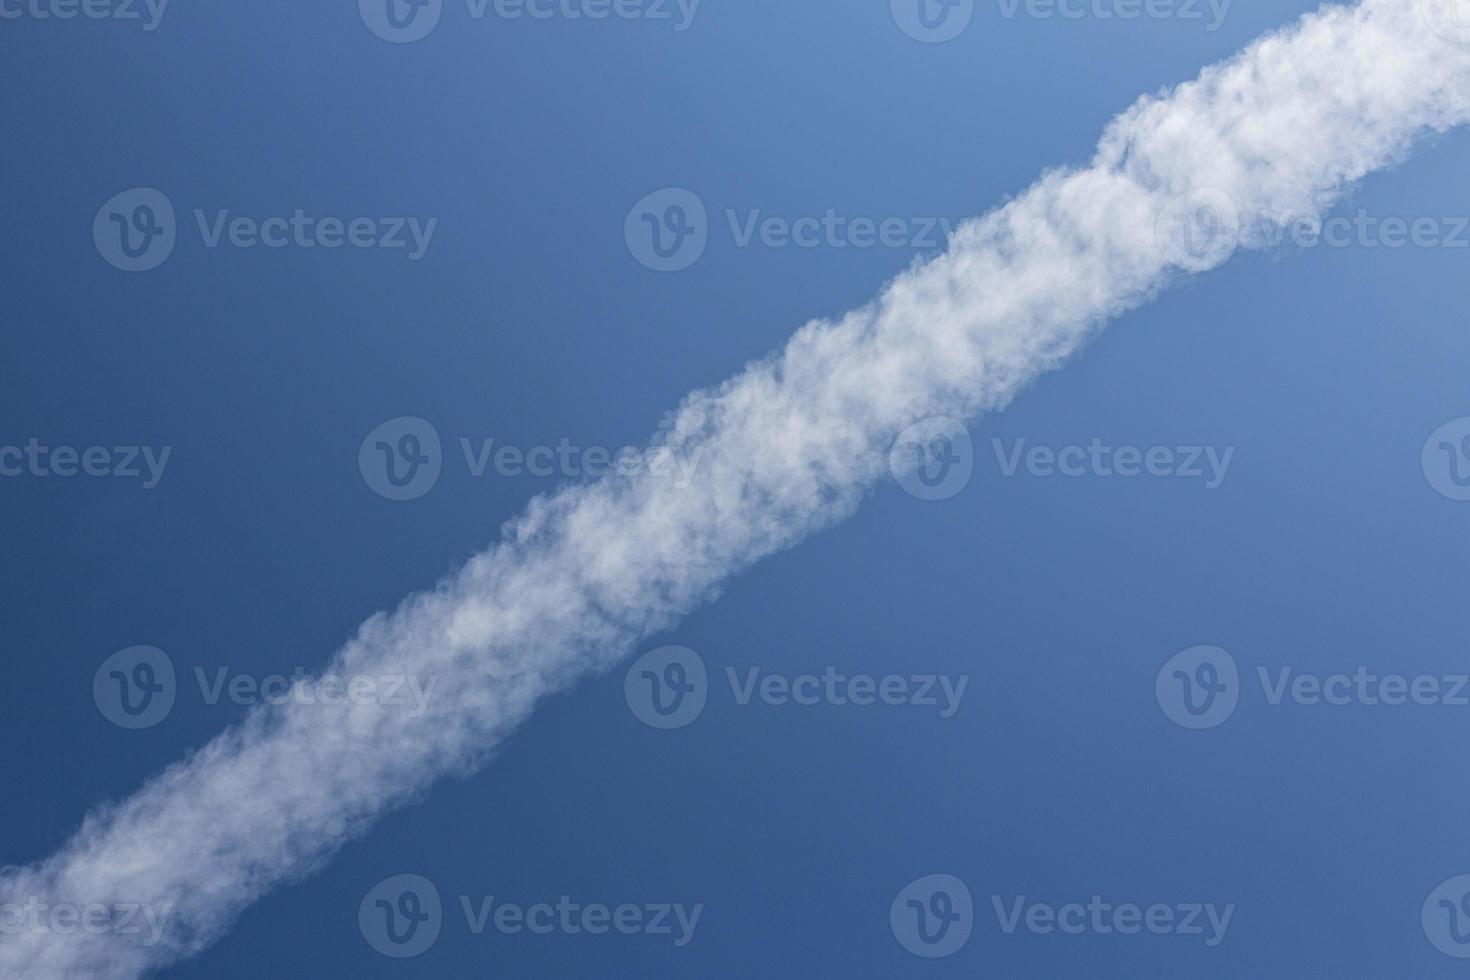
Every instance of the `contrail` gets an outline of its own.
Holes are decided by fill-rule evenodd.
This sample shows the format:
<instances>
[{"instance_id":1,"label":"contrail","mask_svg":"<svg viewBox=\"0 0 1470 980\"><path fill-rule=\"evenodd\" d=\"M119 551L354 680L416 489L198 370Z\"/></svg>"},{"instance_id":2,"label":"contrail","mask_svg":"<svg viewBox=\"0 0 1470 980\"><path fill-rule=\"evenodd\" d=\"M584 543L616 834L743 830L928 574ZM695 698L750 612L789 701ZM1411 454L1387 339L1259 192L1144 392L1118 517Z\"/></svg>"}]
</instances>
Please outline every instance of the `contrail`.
<instances>
[{"instance_id":1,"label":"contrail","mask_svg":"<svg viewBox=\"0 0 1470 980\"><path fill-rule=\"evenodd\" d=\"M1403 159L1419 140L1470 120L1470 48L1457 43L1449 8L1394 0L1368 0L1355 7L1326 7L1169 92L1142 99L1110 124L1089 167L1050 171L1019 198L958 228L946 253L901 274L869 305L835 320L809 323L779 351L717 387L690 394L652 443L701 462L687 486L647 473L574 487L534 500L495 545L433 589L368 620L331 662L331 674L437 678L431 710L422 715L381 704L289 704L259 710L124 801L91 814L59 854L0 876L0 976L28 978L134 978L200 951L226 931L243 909L274 887L309 874L386 810L409 803L440 776L473 772L544 696L613 665L641 640L668 628L746 566L848 516L887 468L887 451L898 433L927 416L969 417L1004 407L1022 388L1075 353L1101 324L1148 299L1187 269L1200 272L1227 258L1240 227L1320 215L1358 178ZM63 904L112 910L142 905L169 915L160 937L122 929L119 911L100 928L63 928L30 910ZM1265 244L1246 231L1240 245Z\"/></svg>"}]
</instances>

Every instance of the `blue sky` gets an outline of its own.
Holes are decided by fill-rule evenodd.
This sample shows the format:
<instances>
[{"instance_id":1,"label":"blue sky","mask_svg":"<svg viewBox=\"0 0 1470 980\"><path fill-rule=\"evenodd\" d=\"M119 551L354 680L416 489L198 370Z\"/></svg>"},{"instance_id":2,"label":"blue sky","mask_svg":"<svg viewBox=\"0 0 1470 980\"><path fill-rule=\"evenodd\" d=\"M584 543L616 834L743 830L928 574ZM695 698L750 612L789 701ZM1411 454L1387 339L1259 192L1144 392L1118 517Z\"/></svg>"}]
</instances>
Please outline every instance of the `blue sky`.
<instances>
[{"instance_id":1,"label":"blue sky","mask_svg":"<svg viewBox=\"0 0 1470 980\"><path fill-rule=\"evenodd\" d=\"M661 732L630 711L622 667L548 700L485 769L387 817L319 874L266 898L215 948L165 976L592 976L1441 977L1461 969L1427 939L1420 908L1439 883L1470 871L1458 766L1466 706L1272 703L1257 673L1461 675L1468 504L1435 491L1420 458L1432 432L1469 412L1466 247L1380 247L1354 243L1246 254L1120 320L1074 362L971 428L975 475L956 496L925 502L886 482L854 519L764 563L639 655L674 643L696 652L709 673L707 706L689 726ZM0 446L169 447L160 478L3 477L1 742L9 747L0 864L29 864L57 850L91 806L120 797L245 714L245 706L201 697L194 669L257 678L318 668L365 617L432 583L485 545L554 477L470 472L460 440L516 447L637 445L690 389L720 381L809 321L861 304L926 248L741 245L729 217L902 219L906 234L988 210L1053 165L1086 162L1104 123L1140 95L1186 79L1310 6L1237 4L1213 31L1208 18L1039 18L982 2L962 35L937 45L906 37L885 2L703 2L691 21L474 18L452 1L425 39L396 45L374 37L353 5L264 2L244 8L169 7L159 23L21 18L0 25L12 86L3 108L5 329L0 337ZM473 932L460 898L530 906L568 896L578 904L703 906L693 937ZM1234 906L1225 936L1005 933L993 904L1089 902ZM436 222L424 248L209 248L192 212L371 219L380 236L399 218ZM1462 181L1470 140L1453 133L1396 171L1368 178L1335 215L1434 219L1450 240L1470 201ZM967 677L953 716L923 705L742 704L727 675ZM1017 448L1085 446L1232 453L1222 479L1006 475L1001 457ZM134 187L158 188L178 211L178 242L160 267L129 275L97 254L92 221L108 198ZM1194 732L1172 722L1154 691L1166 660L1203 643L1228 650L1240 673L1239 706L1220 726ZM666 187L688 188L709 213L708 246L691 268L662 274L640 264L624 233L634 203ZM168 718L133 732L104 718L92 691L99 664L136 644L165 650L181 681ZM911 881L954 875L974 896L973 936L945 959L916 959L890 928L890 906ZM360 929L359 908L379 882L407 873L432 881L444 902L440 936L420 957L383 957ZM377 494L358 466L365 435L396 417L423 418L442 440L442 473L427 494L401 502Z\"/></svg>"}]
</instances>

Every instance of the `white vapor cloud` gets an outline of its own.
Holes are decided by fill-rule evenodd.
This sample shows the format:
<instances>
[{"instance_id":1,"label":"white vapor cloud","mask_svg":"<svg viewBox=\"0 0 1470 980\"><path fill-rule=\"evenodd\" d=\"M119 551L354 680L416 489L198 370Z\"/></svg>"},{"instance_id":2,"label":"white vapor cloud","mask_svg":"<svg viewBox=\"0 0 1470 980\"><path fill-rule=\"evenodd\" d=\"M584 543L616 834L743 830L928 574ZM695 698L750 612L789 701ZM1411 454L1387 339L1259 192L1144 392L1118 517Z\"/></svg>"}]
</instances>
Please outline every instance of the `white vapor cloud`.
<instances>
[{"instance_id":1,"label":"white vapor cloud","mask_svg":"<svg viewBox=\"0 0 1470 980\"><path fill-rule=\"evenodd\" d=\"M124 801L92 813L62 850L41 863L0 872L0 911L8 905L144 906L169 910L156 943L109 929L0 928L0 977L129 980L198 952L225 932L243 909L273 888L309 874L386 810L409 803L439 777L472 773L544 696L613 665L643 639L666 629L746 567L849 515L885 471L891 440L916 420L935 415L966 417L1002 408L1028 383L1074 354L1097 328L1179 278L1155 232L1177 198L1210 187L1205 200L1235 204L1244 227L1320 214L1361 176L1399 161L1424 137L1470 120L1470 49L1443 38L1410 0L1367 0L1356 7L1325 7L1172 90L1141 99L1109 125L1089 166L1051 171L1015 200L958 228L946 253L901 274L873 302L838 319L808 323L780 350L720 386L690 394L653 442L702 461L686 487L645 473L576 487L535 499L495 545L434 588L368 620L332 661L328 673L438 677L429 712L417 715L385 704L288 704L260 709ZM1223 253L1184 263L1198 270L1224 258Z\"/></svg>"}]
</instances>

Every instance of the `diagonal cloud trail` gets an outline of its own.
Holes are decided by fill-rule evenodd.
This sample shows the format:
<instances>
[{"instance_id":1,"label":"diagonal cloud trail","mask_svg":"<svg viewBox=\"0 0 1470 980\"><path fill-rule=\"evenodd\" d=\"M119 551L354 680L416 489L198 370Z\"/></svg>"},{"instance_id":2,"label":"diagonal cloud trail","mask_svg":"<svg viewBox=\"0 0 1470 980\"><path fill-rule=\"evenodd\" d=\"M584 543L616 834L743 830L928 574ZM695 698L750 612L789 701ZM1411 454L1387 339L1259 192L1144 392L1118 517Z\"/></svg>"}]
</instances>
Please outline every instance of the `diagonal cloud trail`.
<instances>
[{"instance_id":1,"label":"diagonal cloud trail","mask_svg":"<svg viewBox=\"0 0 1470 980\"><path fill-rule=\"evenodd\" d=\"M1039 375L1060 365L1105 321L1145 301L1178 276L1169 246L1239 214L1242 227L1321 214L1359 177L1397 162L1427 135L1470 121L1470 49L1446 38L1440 8L1419 9L1409 0L1368 0L1355 7L1326 7L1171 91L1141 100L1110 124L1089 167L1051 171L1019 198L957 230L947 253L902 274L872 303L839 319L808 324L782 349L719 387L691 394L654 441L701 463L687 487L647 474L574 487L533 501L497 544L436 587L368 620L332 661L336 675L401 674L438 679L430 711L419 715L381 705L267 707L155 778L128 800L93 813L61 851L41 863L0 873L0 977L132 979L198 952L226 931L242 910L272 888L310 873L384 811L409 803L440 776L473 772L544 696L615 664L640 640L666 629L748 565L848 516L884 471L891 441L916 419L996 411ZM143 942L119 928L65 930L15 911L61 903L90 908L145 904L170 913L163 934ZM1200 272L1229 257L1218 233L1203 247L1183 252L1179 264ZM1240 245L1267 244L1246 231Z\"/></svg>"}]
</instances>

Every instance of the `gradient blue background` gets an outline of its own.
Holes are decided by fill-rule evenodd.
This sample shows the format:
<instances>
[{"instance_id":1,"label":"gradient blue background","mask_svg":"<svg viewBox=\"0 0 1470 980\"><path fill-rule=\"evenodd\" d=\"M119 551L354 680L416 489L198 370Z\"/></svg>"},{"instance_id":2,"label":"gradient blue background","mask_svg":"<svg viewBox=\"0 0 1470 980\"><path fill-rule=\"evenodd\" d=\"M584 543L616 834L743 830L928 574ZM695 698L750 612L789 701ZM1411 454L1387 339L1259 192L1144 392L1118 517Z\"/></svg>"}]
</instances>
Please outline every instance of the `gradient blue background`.
<instances>
[{"instance_id":1,"label":"gradient blue background","mask_svg":"<svg viewBox=\"0 0 1470 980\"><path fill-rule=\"evenodd\" d=\"M1423 440L1445 420L1469 414L1466 251L1325 249L1245 256L1114 325L1077 361L974 429L980 468L965 494L926 504L884 485L857 518L762 566L668 636L722 668L971 674L957 718L911 709L736 707L722 694L690 729L664 734L642 726L623 703L621 671L548 701L489 769L385 820L320 875L262 901L216 948L167 977L1365 977L1461 975L1421 934L1419 904L1439 881L1470 870L1463 771L1469 708L1268 708L1253 686L1229 724L1196 734L1169 723L1154 700L1154 674L1175 651L1206 642L1228 647L1242 667L1463 673L1470 506L1437 496L1419 468ZM861 303L914 257L904 249L736 249L719 215L726 207L788 215L973 215L1026 187L1045 166L1086 160L1103 124L1140 94L1183 80L1312 5L1238 3L1217 33L1189 21L1007 20L989 3L958 41L923 46L896 29L885 0L707 0L686 34L661 23L470 20L455 2L429 39L396 47L368 33L351 2L174 5L154 34L117 22L3 22L0 444L171 444L174 458L158 490L107 480L0 479L0 743L5 746L0 862L29 863L61 846L89 806L124 795L242 713L185 697L165 724L138 734L113 728L92 704L91 676L106 655L134 643L161 646L178 664L261 674L320 664L363 618L454 568L551 481L469 477L455 456L460 435L521 445L637 443L687 390L723 379L807 320ZM1212 494L1185 481L997 478L989 439L1237 446L1229 480ZM194 206L248 214L437 215L441 224L423 262L392 252L202 249L188 213ZM992 893L1062 903L1098 892L1113 901L1237 903L1226 943L1207 950L1196 937L1001 936L988 909ZM528 904L566 894L585 902L704 902L695 943L679 951L659 937L470 936L456 910L460 893ZM669 184L698 191L718 220L709 253L689 272L658 276L629 256L622 221L635 200ZM400 414L429 418L450 445L445 477L423 500L391 504L363 485L356 450L373 425ZM888 903L914 877L955 873L975 892L980 922L968 947L944 962L915 960L889 934ZM181 245L160 270L128 276L104 264L91 243L92 215L118 190L157 186L181 212ZM433 879L451 911L431 952L405 963L378 956L358 933L357 904L376 881L405 871ZM1461 134L1360 189L1352 207L1411 217L1470 213L1470 140Z\"/></svg>"}]
</instances>

